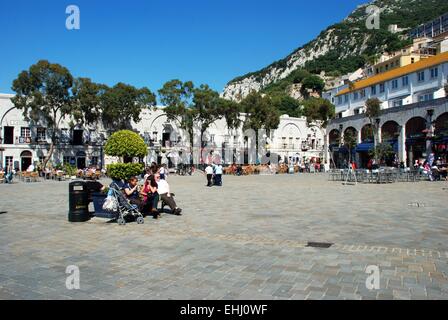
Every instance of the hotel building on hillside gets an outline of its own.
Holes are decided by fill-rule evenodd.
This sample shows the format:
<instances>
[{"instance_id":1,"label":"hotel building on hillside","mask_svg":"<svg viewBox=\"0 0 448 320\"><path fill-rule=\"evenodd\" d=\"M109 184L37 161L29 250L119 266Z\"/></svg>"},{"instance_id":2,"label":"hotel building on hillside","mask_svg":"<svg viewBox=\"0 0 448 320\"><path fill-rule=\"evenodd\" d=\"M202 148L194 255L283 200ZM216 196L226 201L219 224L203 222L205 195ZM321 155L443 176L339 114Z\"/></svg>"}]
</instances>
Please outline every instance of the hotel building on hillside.
<instances>
[{"instance_id":1,"label":"hotel building on hillside","mask_svg":"<svg viewBox=\"0 0 448 320\"><path fill-rule=\"evenodd\" d=\"M16 109L10 99L14 96L7 94L0 94L0 166L4 167L8 165L23 171L31 164L41 163L49 150L51 133L43 123L31 123L25 120L20 110ZM140 123L131 123L131 128L141 134L148 146L148 154L142 161L148 164L152 162L165 163L170 167L176 166L176 160L190 151L180 141L188 140L184 131L173 121L169 121L161 106L155 110L142 110ZM109 134L100 126L83 127L79 126L70 127L68 118L64 120L58 135L59 140L51 160L54 165L67 163L82 168L93 165L101 167L117 160L104 155L103 148ZM305 118L292 118L284 114L280 119L280 123L277 129L271 132L268 150L281 156L283 160L289 161L298 158L302 161L308 161L314 158L323 159L324 154L325 131L316 125L308 125ZM247 163L257 163L248 150L251 141L243 136L243 129L229 130L226 125L225 120L221 119L212 124L206 133L208 140L208 148L224 159L228 159L227 164L235 160ZM241 121L246 116L241 113ZM230 153L236 157L228 157Z\"/></svg>"},{"instance_id":2,"label":"hotel building on hillside","mask_svg":"<svg viewBox=\"0 0 448 320\"><path fill-rule=\"evenodd\" d=\"M342 161L348 158L348 151L343 142L343 136L348 130L356 137L357 143L352 155L360 167L365 167L369 158L369 152L373 147L373 139L370 121L365 115L365 103L370 98L378 98L381 102L382 115L374 121L379 128L379 142L387 142L392 145L398 159L406 165L410 167L415 160L427 157L428 140L430 141L434 152L439 156L446 158L446 150L448 142L447 124L448 120L448 101L445 90L448 74L448 51L434 56L360 80L338 91L334 98L337 117L328 124L326 138L330 153L336 166L340 166Z\"/></svg>"}]
</instances>

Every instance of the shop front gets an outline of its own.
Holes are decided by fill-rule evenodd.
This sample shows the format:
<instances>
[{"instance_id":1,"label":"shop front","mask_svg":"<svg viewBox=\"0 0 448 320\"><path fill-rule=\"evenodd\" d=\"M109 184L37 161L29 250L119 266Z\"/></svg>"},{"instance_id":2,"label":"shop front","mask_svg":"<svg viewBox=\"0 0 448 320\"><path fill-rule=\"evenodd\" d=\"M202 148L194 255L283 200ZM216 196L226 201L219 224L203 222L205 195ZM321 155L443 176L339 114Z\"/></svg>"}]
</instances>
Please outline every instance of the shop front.
<instances>
[{"instance_id":1,"label":"shop front","mask_svg":"<svg viewBox=\"0 0 448 320\"><path fill-rule=\"evenodd\" d=\"M406 138L407 166L412 167L416 160L422 161L427 157L426 150L426 133L425 135L426 127L426 120L421 117L415 117L406 122Z\"/></svg>"}]
</instances>

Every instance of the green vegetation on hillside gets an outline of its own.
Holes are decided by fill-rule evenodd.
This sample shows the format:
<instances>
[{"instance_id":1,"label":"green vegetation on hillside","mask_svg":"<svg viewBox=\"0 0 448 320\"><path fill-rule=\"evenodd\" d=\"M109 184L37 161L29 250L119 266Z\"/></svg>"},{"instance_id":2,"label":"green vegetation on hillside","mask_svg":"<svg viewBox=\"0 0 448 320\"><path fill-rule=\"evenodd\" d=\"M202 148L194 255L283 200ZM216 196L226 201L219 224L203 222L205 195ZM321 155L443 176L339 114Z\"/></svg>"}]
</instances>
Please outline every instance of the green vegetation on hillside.
<instances>
[{"instance_id":1,"label":"green vegetation on hillside","mask_svg":"<svg viewBox=\"0 0 448 320\"><path fill-rule=\"evenodd\" d=\"M319 37L294 51L291 55L272 64L256 72L252 72L232 80L228 84L240 81L245 78L252 77L259 82L273 68L285 69L289 58L303 48L306 53L317 50L322 46L323 40L330 31L330 38L335 40L337 47L325 54L305 64L304 69L311 73L319 73L324 71L333 75L339 75L349 73L365 65L366 62L371 61L371 57L385 51L397 51L412 42L404 37L410 29L448 12L448 0L376 0L371 3L381 8L389 7L380 14L380 30L368 30L365 24L367 16L365 6L359 8L352 13L349 18L340 23L334 24L321 33ZM288 76L287 78L280 80L265 87L263 92L270 93L284 91L293 83L294 76ZM390 24L396 24L401 28L409 29L401 34L391 34L387 29Z\"/></svg>"}]
</instances>

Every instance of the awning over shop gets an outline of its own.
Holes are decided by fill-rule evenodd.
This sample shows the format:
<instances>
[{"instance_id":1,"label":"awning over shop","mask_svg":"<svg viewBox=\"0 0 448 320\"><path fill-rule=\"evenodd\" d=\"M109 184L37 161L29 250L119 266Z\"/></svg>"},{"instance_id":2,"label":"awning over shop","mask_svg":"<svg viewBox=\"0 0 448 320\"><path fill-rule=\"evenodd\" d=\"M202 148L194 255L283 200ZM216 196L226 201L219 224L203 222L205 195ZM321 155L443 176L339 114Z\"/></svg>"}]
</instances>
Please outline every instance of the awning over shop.
<instances>
[{"instance_id":1,"label":"awning over shop","mask_svg":"<svg viewBox=\"0 0 448 320\"><path fill-rule=\"evenodd\" d=\"M426 140L426 136L424 135L413 135L411 136L406 138L406 144L411 145L424 142Z\"/></svg>"},{"instance_id":2,"label":"awning over shop","mask_svg":"<svg viewBox=\"0 0 448 320\"><path fill-rule=\"evenodd\" d=\"M374 143L372 142L364 142L362 143L357 145L356 150L356 152L368 152L373 149L374 149Z\"/></svg>"},{"instance_id":3,"label":"awning over shop","mask_svg":"<svg viewBox=\"0 0 448 320\"><path fill-rule=\"evenodd\" d=\"M448 136L446 136L444 137L438 138L434 141L436 144L439 143L448 143Z\"/></svg>"}]
</instances>

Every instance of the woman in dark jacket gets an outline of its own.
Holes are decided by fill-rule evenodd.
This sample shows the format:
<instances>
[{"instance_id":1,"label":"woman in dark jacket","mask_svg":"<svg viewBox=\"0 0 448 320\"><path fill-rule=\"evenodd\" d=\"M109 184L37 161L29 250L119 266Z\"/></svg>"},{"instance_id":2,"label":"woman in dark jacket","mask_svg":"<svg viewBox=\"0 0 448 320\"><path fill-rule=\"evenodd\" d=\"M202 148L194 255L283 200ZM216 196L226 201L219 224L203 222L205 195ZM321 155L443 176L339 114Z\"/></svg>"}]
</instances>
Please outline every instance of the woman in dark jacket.
<instances>
[{"instance_id":1,"label":"woman in dark jacket","mask_svg":"<svg viewBox=\"0 0 448 320\"><path fill-rule=\"evenodd\" d=\"M154 175L149 175L151 176L148 176L140 193L143 197L143 200L144 204L143 209L144 211L152 214L155 219L156 219L161 216L157 209L157 205L159 200L159 195L157 191L157 187L158 187L157 183L156 183Z\"/></svg>"}]
</instances>

